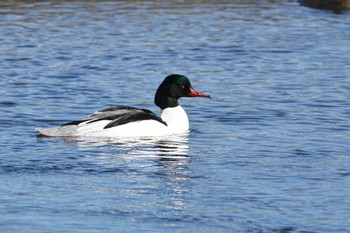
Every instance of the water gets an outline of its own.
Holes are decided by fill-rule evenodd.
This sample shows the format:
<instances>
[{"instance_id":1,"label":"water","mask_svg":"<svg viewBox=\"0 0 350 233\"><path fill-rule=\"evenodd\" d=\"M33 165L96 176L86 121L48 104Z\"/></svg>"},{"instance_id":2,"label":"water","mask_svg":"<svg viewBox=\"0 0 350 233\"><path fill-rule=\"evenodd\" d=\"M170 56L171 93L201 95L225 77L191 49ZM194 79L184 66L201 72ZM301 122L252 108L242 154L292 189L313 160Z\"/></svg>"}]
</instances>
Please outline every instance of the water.
<instances>
[{"instance_id":1,"label":"water","mask_svg":"<svg viewBox=\"0 0 350 233\"><path fill-rule=\"evenodd\" d=\"M141 1L130 2L114 1L25 1L2 1L0 5L0 110L0 194L0 232L269 232L349 232L350 206L350 119L350 45L350 13L339 14L302 7L295 1L218 1L163 2ZM49 127L81 118L96 110L117 105L130 105L159 111L153 104L154 92L165 76L172 73L180 73L188 76L197 90L210 94L214 99L183 99L181 102L190 117L191 131L188 137L171 137L160 140L111 140L57 139L37 138L34 131L35 127Z\"/></svg>"}]
</instances>

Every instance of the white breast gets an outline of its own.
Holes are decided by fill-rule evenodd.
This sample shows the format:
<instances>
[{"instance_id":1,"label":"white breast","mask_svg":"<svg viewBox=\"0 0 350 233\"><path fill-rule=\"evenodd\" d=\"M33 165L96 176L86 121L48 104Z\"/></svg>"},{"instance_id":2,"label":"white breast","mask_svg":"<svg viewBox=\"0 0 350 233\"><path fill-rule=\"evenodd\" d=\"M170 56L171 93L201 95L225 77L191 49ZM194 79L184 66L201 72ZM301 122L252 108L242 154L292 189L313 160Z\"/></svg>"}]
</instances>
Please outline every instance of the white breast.
<instances>
[{"instance_id":1,"label":"white breast","mask_svg":"<svg viewBox=\"0 0 350 233\"><path fill-rule=\"evenodd\" d=\"M170 133L172 134L186 133L189 129L189 121L186 113L182 107L181 106L177 106L177 107L163 109L161 113L161 118L167 123L169 130Z\"/></svg>"}]
</instances>

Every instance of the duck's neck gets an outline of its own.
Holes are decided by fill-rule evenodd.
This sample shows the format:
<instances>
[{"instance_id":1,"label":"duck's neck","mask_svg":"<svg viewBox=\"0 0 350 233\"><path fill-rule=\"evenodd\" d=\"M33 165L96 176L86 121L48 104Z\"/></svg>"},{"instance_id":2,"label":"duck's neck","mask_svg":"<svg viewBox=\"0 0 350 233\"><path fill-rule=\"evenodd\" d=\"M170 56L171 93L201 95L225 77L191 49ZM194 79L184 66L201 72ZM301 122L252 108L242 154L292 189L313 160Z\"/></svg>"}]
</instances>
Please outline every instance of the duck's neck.
<instances>
[{"instance_id":1,"label":"duck's neck","mask_svg":"<svg viewBox=\"0 0 350 233\"><path fill-rule=\"evenodd\" d=\"M168 127L171 132L176 133L184 133L188 131L189 129L189 121L186 113L184 109L179 105L175 107L168 107L164 109L162 109L161 116L162 120L166 122Z\"/></svg>"},{"instance_id":2,"label":"duck's neck","mask_svg":"<svg viewBox=\"0 0 350 233\"><path fill-rule=\"evenodd\" d=\"M157 92L157 93L155 97L155 104L163 110L167 108L173 108L179 106L178 99L178 98L171 97L169 96L165 96Z\"/></svg>"}]
</instances>

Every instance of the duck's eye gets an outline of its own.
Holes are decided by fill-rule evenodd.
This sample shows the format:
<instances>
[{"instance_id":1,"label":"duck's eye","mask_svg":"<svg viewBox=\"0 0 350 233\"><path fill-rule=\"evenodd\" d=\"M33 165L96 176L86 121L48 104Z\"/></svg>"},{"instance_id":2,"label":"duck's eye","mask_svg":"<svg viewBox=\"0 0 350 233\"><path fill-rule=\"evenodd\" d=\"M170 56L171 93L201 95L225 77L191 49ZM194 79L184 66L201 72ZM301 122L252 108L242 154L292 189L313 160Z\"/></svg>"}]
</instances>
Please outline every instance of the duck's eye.
<instances>
[{"instance_id":1,"label":"duck's eye","mask_svg":"<svg viewBox=\"0 0 350 233\"><path fill-rule=\"evenodd\" d=\"M185 85L181 85L181 89L184 90L186 89Z\"/></svg>"}]
</instances>

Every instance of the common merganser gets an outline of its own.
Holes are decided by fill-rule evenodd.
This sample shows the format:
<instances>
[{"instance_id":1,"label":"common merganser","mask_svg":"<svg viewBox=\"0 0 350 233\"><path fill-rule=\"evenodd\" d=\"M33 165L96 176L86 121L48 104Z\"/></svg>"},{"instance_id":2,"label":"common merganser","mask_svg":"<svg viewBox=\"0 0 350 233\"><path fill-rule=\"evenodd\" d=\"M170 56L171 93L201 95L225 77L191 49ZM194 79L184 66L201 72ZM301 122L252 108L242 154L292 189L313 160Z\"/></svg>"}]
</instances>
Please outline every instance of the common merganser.
<instances>
[{"instance_id":1,"label":"common merganser","mask_svg":"<svg viewBox=\"0 0 350 233\"><path fill-rule=\"evenodd\" d=\"M189 129L189 121L186 113L183 108L179 105L178 99L181 97L203 97L210 98L209 95L198 92L193 89L189 80L185 75L173 74L166 77L157 90L154 101L157 106L161 108L161 113L160 117L149 110L123 106L113 107L98 111L89 116L83 120L73 121L57 127L49 128L37 128L36 130L40 136L57 137L83 136L102 137L147 137L162 136L186 133Z\"/></svg>"}]
</instances>

